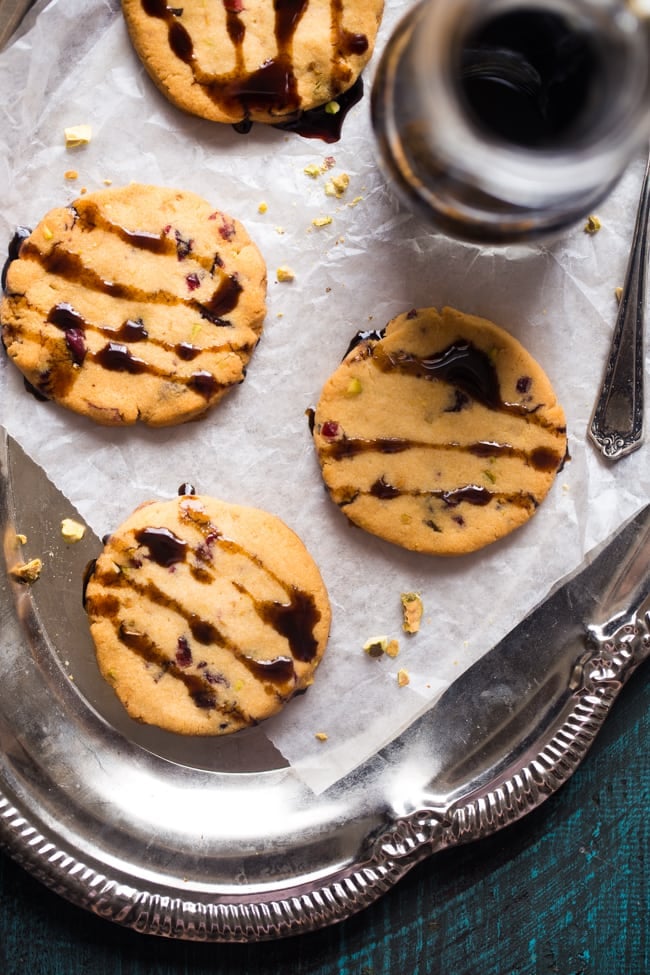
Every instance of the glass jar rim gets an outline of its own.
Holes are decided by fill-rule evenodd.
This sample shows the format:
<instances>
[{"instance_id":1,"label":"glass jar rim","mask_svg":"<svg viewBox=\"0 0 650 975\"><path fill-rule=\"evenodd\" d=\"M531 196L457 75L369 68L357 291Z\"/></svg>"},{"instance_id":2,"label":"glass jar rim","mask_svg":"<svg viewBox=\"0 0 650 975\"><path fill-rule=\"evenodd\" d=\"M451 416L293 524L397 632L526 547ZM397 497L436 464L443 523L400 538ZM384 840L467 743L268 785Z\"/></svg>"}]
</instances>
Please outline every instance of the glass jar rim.
<instances>
[{"instance_id":1,"label":"glass jar rim","mask_svg":"<svg viewBox=\"0 0 650 975\"><path fill-rule=\"evenodd\" d=\"M414 36L414 52L417 73L423 80L420 97L439 157L459 178L470 178L483 192L516 204L541 207L558 204L589 187L613 182L622 170L624 163L650 133L650 72L648 53L650 42L650 24L642 22L627 6L615 0L490 0L488 12L482 0L455 0L453 5L446 0L438 4L422 0L420 22ZM625 71L634 82L634 87L620 86L609 92L610 102L606 127L601 120L601 132L566 147L527 148L487 135L470 118L457 83L455 58L471 25L523 7L556 12L575 23L588 23L605 34L615 32L616 41L626 47Z\"/></svg>"}]
</instances>

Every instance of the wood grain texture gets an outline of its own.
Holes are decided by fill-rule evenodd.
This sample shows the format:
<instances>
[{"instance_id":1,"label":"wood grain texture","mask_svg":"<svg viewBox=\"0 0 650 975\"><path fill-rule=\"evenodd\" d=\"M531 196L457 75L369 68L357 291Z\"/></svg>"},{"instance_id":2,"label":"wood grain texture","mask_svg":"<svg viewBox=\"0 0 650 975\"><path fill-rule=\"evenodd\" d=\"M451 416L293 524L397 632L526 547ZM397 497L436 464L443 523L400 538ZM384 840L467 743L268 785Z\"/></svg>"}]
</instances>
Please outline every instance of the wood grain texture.
<instances>
[{"instance_id":1,"label":"wood grain texture","mask_svg":"<svg viewBox=\"0 0 650 975\"><path fill-rule=\"evenodd\" d=\"M650 760L648 749L650 726L650 664L643 666L624 691L587 758L568 783L532 814L489 839L437 855L418 866L392 891L364 913L328 930L280 942L258 945L205 945L165 941L137 935L79 910L49 892L6 857L0 857L0 971L5 975L208 975L501 975L644 975L650 971L650 863Z\"/></svg>"}]
</instances>

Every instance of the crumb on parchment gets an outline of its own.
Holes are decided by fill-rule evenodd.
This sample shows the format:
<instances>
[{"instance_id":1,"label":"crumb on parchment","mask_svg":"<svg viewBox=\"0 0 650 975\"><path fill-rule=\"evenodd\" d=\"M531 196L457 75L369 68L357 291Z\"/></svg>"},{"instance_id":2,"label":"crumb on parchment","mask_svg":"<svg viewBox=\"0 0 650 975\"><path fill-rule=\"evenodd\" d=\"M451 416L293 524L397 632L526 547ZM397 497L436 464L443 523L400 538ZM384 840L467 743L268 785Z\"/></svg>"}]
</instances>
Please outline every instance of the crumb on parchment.
<instances>
[{"instance_id":1,"label":"crumb on parchment","mask_svg":"<svg viewBox=\"0 0 650 975\"><path fill-rule=\"evenodd\" d=\"M398 640L393 638L394 639L389 640L385 650L386 655L391 658L396 658L399 654L400 649Z\"/></svg>"},{"instance_id":2,"label":"crumb on parchment","mask_svg":"<svg viewBox=\"0 0 650 975\"><path fill-rule=\"evenodd\" d=\"M287 283L295 281L295 273L290 267L286 266L281 266L277 268L276 273L277 281L281 283Z\"/></svg>"},{"instance_id":3,"label":"crumb on parchment","mask_svg":"<svg viewBox=\"0 0 650 975\"><path fill-rule=\"evenodd\" d=\"M10 571L13 578L20 582L27 583L35 582L40 576L42 568L42 561L38 558L34 558L25 563L21 563L13 567Z\"/></svg>"},{"instance_id":4,"label":"crumb on parchment","mask_svg":"<svg viewBox=\"0 0 650 975\"><path fill-rule=\"evenodd\" d=\"M332 217L328 215L328 216L315 217L312 221L312 226L319 228L326 226L332 223Z\"/></svg>"},{"instance_id":5,"label":"crumb on parchment","mask_svg":"<svg viewBox=\"0 0 650 975\"><path fill-rule=\"evenodd\" d=\"M405 669L399 669L397 676L397 680L398 686L402 687L407 686L410 682L410 677L408 673Z\"/></svg>"},{"instance_id":6,"label":"crumb on parchment","mask_svg":"<svg viewBox=\"0 0 650 975\"><path fill-rule=\"evenodd\" d=\"M363 645L363 649L366 654L371 657L377 659L385 654L393 659L399 655L399 642L395 639L390 639L384 635L370 637Z\"/></svg>"},{"instance_id":7,"label":"crumb on parchment","mask_svg":"<svg viewBox=\"0 0 650 975\"><path fill-rule=\"evenodd\" d=\"M92 129L90 125L84 124L64 128L64 135L66 148L74 148L88 144L92 138Z\"/></svg>"},{"instance_id":8,"label":"crumb on parchment","mask_svg":"<svg viewBox=\"0 0 650 975\"><path fill-rule=\"evenodd\" d=\"M423 613L423 604L421 596L415 592L407 592L401 594L401 598L403 617L403 628L406 633L415 633L419 631L420 626Z\"/></svg>"},{"instance_id":9,"label":"crumb on parchment","mask_svg":"<svg viewBox=\"0 0 650 975\"><path fill-rule=\"evenodd\" d=\"M324 742L328 740L328 735L324 732L319 732L315 733L315 738L320 741Z\"/></svg>"},{"instance_id":10,"label":"crumb on parchment","mask_svg":"<svg viewBox=\"0 0 650 975\"><path fill-rule=\"evenodd\" d=\"M350 176L346 173L341 173L331 177L325 184L325 194L329 196L341 198L348 188L350 183Z\"/></svg>"}]
</instances>

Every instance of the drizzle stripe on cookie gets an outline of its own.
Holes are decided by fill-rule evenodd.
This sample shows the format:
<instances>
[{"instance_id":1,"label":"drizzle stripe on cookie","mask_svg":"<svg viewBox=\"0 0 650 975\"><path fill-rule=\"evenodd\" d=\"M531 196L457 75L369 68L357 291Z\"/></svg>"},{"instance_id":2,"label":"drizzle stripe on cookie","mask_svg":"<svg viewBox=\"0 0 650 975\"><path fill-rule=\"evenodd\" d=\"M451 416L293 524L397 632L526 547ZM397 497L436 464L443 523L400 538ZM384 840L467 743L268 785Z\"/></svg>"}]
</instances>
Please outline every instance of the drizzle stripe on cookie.
<instances>
[{"instance_id":1,"label":"drizzle stripe on cookie","mask_svg":"<svg viewBox=\"0 0 650 975\"><path fill-rule=\"evenodd\" d=\"M172 54L190 68L194 81L222 112L244 119L256 114L281 117L298 112L302 104L294 67L293 47L296 31L309 5L309 0L274 0L275 19L274 28L275 52L252 70L246 67L244 48L248 11L233 0L224 0L226 31L234 52L234 66L231 71L220 73L207 70L198 63L192 39L182 22L183 8L172 8L162 0L141 0L142 10L149 16L166 22L169 47ZM352 70L346 60L351 56L363 57L369 51L369 38L363 33L349 31L343 27L343 0L330 0L330 76L323 89L331 98L348 87L354 79Z\"/></svg>"},{"instance_id":2,"label":"drizzle stripe on cookie","mask_svg":"<svg viewBox=\"0 0 650 975\"><path fill-rule=\"evenodd\" d=\"M320 649L313 631L322 616L312 595L285 581L252 551L220 532L197 497L183 497L178 503L179 520L188 528L181 537L166 527L149 526L110 541L112 555L100 557L94 569L86 607L91 619L109 620L119 642L148 663L157 665L165 675L183 682L197 708L217 709L233 715L240 706L236 689L210 659L214 649L223 650L282 701L291 695L297 686L296 661L311 663ZM276 634L277 653L270 659L258 659L247 646L243 646L213 619L202 618L193 608L201 599L200 591L193 597L193 584L201 588L226 581L248 604L261 623ZM179 640L170 647L160 646L144 632L143 621L161 612L179 619ZM250 589L259 587L261 578L268 580L285 595L277 600L257 597ZM143 575L148 562L170 572L168 584L164 575L160 584ZM255 569L247 585L240 581L236 565L239 559ZM139 600L138 622L129 617L129 604L135 595ZM226 603L231 597L221 595Z\"/></svg>"}]
</instances>

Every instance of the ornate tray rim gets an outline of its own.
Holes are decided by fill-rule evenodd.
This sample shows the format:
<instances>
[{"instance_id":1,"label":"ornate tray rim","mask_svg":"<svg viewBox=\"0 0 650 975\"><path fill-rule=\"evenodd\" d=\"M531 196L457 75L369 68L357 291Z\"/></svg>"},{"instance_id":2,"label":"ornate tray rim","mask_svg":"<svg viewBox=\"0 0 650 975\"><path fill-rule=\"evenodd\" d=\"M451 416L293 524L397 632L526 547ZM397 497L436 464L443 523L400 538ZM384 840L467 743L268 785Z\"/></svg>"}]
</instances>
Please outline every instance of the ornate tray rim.
<instances>
[{"instance_id":1,"label":"ornate tray rim","mask_svg":"<svg viewBox=\"0 0 650 975\"><path fill-rule=\"evenodd\" d=\"M151 884L143 884L146 863L138 861L131 876L128 857L136 848L138 827L122 826L123 845L92 831L85 815L95 811L74 806L73 777L59 785L61 796L52 796L51 783L39 781L39 740L31 718L22 716L20 732L5 720L5 712L15 706L12 686L0 693L0 738L4 744L0 761L0 845L37 879L76 905L138 932L181 939L224 942L267 940L312 931L343 920L372 904L421 860L438 851L487 836L527 814L558 789L581 763L624 684L650 652L650 614L647 607L650 545L650 505L616 536L626 556L633 547L633 569L615 584L632 603L599 626L589 625L577 647L572 643L564 680L554 690L554 703L519 740L498 744L453 781L428 767L422 783L422 755L435 766L435 748L425 728L407 732L388 748L385 770L363 769L350 787L350 808L341 810L341 789L334 804L338 823L327 801L315 798L316 820L304 827L298 841L308 849L306 867L263 882L185 883L182 875L183 851L168 872L151 860ZM121 762L132 762L142 749L126 747L113 732L103 730L59 668L52 666L52 649L29 588L4 578L0 589L3 641L9 657L29 646L34 666L25 671L24 692L35 679L65 705L62 714L51 719L54 732L77 724L76 734L87 719L95 729L98 764L102 762L101 749L122 746ZM7 564L16 558L7 542L17 530L9 451L22 451L5 436L0 453L1 484L0 509ZM295 817L303 796L296 792L292 770L276 769L262 779L245 775L247 788L280 797L286 817ZM394 772L410 764L420 765L417 785L410 783L403 809L395 798ZM428 714L434 716L447 697L472 688L472 674L490 654L458 679ZM342 859L334 838L344 829L348 818L360 817L363 826L347 842ZM56 802L72 805L65 824L56 819ZM323 836L332 844L332 854L312 856ZM196 773L184 768L180 785L187 783ZM161 845L152 833L152 849L159 854ZM155 773L161 760L147 756ZM135 770L145 776L151 769L144 764ZM221 789L226 781L219 773L214 778ZM371 799L357 797L366 791Z\"/></svg>"}]
</instances>

